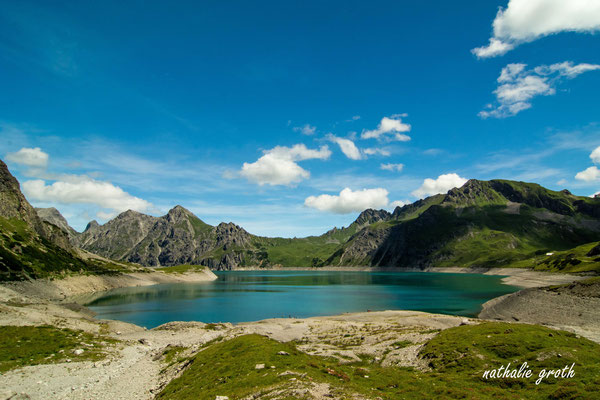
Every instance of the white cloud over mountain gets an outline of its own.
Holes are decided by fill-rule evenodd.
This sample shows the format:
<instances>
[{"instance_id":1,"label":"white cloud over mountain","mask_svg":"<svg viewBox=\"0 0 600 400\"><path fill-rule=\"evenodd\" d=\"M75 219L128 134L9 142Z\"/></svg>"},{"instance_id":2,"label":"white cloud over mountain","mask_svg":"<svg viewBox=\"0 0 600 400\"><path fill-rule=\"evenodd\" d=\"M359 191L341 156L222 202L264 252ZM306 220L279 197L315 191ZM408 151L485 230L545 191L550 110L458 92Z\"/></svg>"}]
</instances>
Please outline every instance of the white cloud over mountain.
<instances>
[{"instance_id":1,"label":"white cloud over mountain","mask_svg":"<svg viewBox=\"0 0 600 400\"><path fill-rule=\"evenodd\" d=\"M47 168L49 158L48 154L42 151L40 147L30 148L23 147L18 152L9 153L4 157L7 161L26 166L34 168Z\"/></svg>"},{"instance_id":2,"label":"white cloud over mountain","mask_svg":"<svg viewBox=\"0 0 600 400\"><path fill-rule=\"evenodd\" d=\"M345 188L337 195L331 195L325 194L317 196L310 196L304 201L305 206L317 209L321 211L325 211L340 214L344 214L354 212L361 212L369 208L379 209L388 206L388 191L382 188L366 189L353 191L349 188Z\"/></svg>"},{"instance_id":3,"label":"white cloud over mountain","mask_svg":"<svg viewBox=\"0 0 600 400\"><path fill-rule=\"evenodd\" d=\"M487 118L491 117L500 118L510 117L532 106L531 101L534 97L554 95L556 91L555 87L561 80L574 78L585 72L600 69L600 65L583 63L575 65L571 62L563 62L550 65L543 65L527 70L527 65L519 63L509 64L503 68L497 80L498 86L494 93L496 97L496 104L491 104L484 110L479 113L480 118Z\"/></svg>"},{"instance_id":4,"label":"white cloud over mountain","mask_svg":"<svg viewBox=\"0 0 600 400\"><path fill-rule=\"evenodd\" d=\"M58 181L47 185L45 181L40 179L36 180L30 180L23 182L23 191L29 200L47 202L66 204L93 204L103 208L121 212L130 209L142 212L151 208L152 204L147 201L131 195L120 188L108 182L98 181L88 177L82 176L70 181Z\"/></svg>"},{"instance_id":5,"label":"white cloud over mountain","mask_svg":"<svg viewBox=\"0 0 600 400\"><path fill-rule=\"evenodd\" d=\"M303 144L297 144L291 147L277 146L270 150L265 151L263 156L253 163L244 163L240 172L240 174L250 181L261 185L290 185L301 181L310 177L310 172L299 166L296 162L311 159L327 160L330 156L331 152L327 146L321 146L318 150L314 149L309 149Z\"/></svg>"},{"instance_id":6,"label":"white cloud over mountain","mask_svg":"<svg viewBox=\"0 0 600 400\"><path fill-rule=\"evenodd\" d=\"M466 183L467 179L460 177L457 173L442 174L436 179L426 178L420 187L411 193L414 196L418 198L422 198L436 194L445 193L451 189L456 187L460 187Z\"/></svg>"},{"instance_id":7,"label":"white cloud over mountain","mask_svg":"<svg viewBox=\"0 0 600 400\"><path fill-rule=\"evenodd\" d=\"M130 209L142 212L154 208L151 203L128 193L121 188L107 181L96 180L86 175L58 174L47 171L50 156L40 148L29 148L25 147L14 153L8 153L5 157L7 161L30 167L25 175L39 179L26 180L22 184L22 188L25 195L30 201L64 205L83 204L94 205L105 210L98 210L97 213L102 219L102 215L110 215Z\"/></svg>"},{"instance_id":8,"label":"white cloud over mountain","mask_svg":"<svg viewBox=\"0 0 600 400\"><path fill-rule=\"evenodd\" d=\"M472 50L477 57L484 58L499 56L504 54L523 43L530 42L549 35L567 31L585 33L592 33L600 30L600 2L592 0L510 0L506 8L499 10L493 22L493 35L489 40L489 44Z\"/></svg>"},{"instance_id":9,"label":"white cloud over mountain","mask_svg":"<svg viewBox=\"0 0 600 400\"><path fill-rule=\"evenodd\" d=\"M583 171L579 172L575 175L575 179L586 182L593 182L600 181L600 169L595 166L591 166ZM600 164L600 146L593 150L589 156L593 163Z\"/></svg>"}]
</instances>

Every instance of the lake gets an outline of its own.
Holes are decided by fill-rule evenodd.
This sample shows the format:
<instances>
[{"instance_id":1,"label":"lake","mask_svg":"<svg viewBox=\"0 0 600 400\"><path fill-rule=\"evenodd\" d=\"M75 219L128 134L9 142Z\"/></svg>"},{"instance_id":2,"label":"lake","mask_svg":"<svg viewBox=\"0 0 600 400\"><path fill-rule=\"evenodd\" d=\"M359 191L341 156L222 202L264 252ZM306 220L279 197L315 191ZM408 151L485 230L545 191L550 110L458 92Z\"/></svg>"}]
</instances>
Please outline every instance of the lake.
<instances>
[{"instance_id":1,"label":"lake","mask_svg":"<svg viewBox=\"0 0 600 400\"><path fill-rule=\"evenodd\" d=\"M412 310L466 316L477 316L483 303L495 297L514 292L520 288L503 284L500 277L475 274L429 273L421 272L369 272L293 271L228 271L217 272L218 280L210 282L167 284L116 289L91 295L79 301L97 313L97 318L121 320L150 328L172 321L228 322L234 323L281 317L292 317L301 318L371 310Z\"/></svg>"}]
</instances>

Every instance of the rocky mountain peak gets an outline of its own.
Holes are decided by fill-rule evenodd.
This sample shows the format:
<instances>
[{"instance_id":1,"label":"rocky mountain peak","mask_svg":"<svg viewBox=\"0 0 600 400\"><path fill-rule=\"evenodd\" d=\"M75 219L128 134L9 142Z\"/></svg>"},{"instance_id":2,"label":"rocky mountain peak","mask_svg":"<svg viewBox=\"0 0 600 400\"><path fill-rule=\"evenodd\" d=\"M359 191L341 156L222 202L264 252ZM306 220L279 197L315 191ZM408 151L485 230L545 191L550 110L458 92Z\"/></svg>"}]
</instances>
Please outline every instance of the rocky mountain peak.
<instances>
[{"instance_id":1,"label":"rocky mountain peak","mask_svg":"<svg viewBox=\"0 0 600 400\"><path fill-rule=\"evenodd\" d=\"M383 221L391 219L392 214L385 210L366 209L361 213L355 221L356 224L360 226L365 225L369 225L379 221Z\"/></svg>"},{"instance_id":2,"label":"rocky mountain peak","mask_svg":"<svg viewBox=\"0 0 600 400\"><path fill-rule=\"evenodd\" d=\"M138 218L143 216L145 215L141 213L130 209L126 211L119 214L115 219L116 220L133 219Z\"/></svg>"},{"instance_id":3,"label":"rocky mountain peak","mask_svg":"<svg viewBox=\"0 0 600 400\"><path fill-rule=\"evenodd\" d=\"M221 222L215 229L217 246L220 246L232 244L239 246L244 246L250 243L251 237L249 233L239 226L231 222L227 223Z\"/></svg>"},{"instance_id":4,"label":"rocky mountain peak","mask_svg":"<svg viewBox=\"0 0 600 400\"><path fill-rule=\"evenodd\" d=\"M78 233L69 225L67 221L57 209L53 207L49 208L35 208L35 210L41 219L58 227L64 231L68 234L70 239Z\"/></svg>"},{"instance_id":5,"label":"rocky mountain peak","mask_svg":"<svg viewBox=\"0 0 600 400\"><path fill-rule=\"evenodd\" d=\"M95 220L93 220L89 222L83 232L87 232L92 229L94 229L100 226L98 222Z\"/></svg>"},{"instance_id":6,"label":"rocky mountain peak","mask_svg":"<svg viewBox=\"0 0 600 400\"><path fill-rule=\"evenodd\" d=\"M190 211L183 207L179 205L178 205L169 210L166 216L169 221L174 221L174 222L178 221L182 219L186 219L190 217L195 217L195 215Z\"/></svg>"}]
</instances>

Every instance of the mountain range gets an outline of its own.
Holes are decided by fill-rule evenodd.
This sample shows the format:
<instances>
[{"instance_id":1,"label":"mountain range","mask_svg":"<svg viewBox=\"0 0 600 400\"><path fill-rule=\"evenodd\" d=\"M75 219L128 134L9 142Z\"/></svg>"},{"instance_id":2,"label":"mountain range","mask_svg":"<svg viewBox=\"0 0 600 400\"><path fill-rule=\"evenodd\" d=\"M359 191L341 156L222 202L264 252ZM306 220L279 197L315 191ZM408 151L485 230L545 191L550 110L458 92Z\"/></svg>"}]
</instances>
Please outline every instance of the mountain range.
<instances>
[{"instance_id":1,"label":"mountain range","mask_svg":"<svg viewBox=\"0 0 600 400\"><path fill-rule=\"evenodd\" d=\"M16 258L13 230L18 229L7 222L19 220L38 244L60 249L76 258L78 248L114 260L150 267L190 264L203 265L216 270L223 270L247 267L297 267L352 266L422 268L442 266L486 267L513 266L534 267L541 256L570 249L600 240L600 198L576 196L567 191L552 191L537 184L504 180L470 180L461 187L396 208L393 212L367 209L348 227L332 229L322 235L303 238L272 238L253 235L234 223L207 224L182 206L176 206L163 216L156 217L129 210L102 225L92 220L83 232L75 232L56 209L33 209L20 192L18 183L2 162L0 166L0 221L2 225L3 251L9 250ZM562 263L562 267L568 269L576 266Z\"/></svg>"}]
</instances>

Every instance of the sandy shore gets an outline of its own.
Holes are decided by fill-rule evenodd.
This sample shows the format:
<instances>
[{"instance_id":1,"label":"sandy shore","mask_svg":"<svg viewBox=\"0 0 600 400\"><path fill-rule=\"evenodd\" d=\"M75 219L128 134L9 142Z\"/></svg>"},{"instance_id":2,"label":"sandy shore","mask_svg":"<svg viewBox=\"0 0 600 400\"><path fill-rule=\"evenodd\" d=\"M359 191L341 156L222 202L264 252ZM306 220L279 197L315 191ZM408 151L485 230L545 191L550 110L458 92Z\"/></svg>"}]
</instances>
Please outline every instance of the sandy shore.
<instances>
[{"instance_id":1,"label":"sandy shore","mask_svg":"<svg viewBox=\"0 0 600 400\"><path fill-rule=\"evenodd\" d=\"M1 286L25 295L30 295L51 300L60 300L73 296L124 287L146 286L163 283L177 283L211 281L218 278L212 271L206 269L200 272L184 273L180 274L174 273L165 273L158 271L139 273L130 273L115 275L86 275L67 277L63 279L41 279L30 281L26 281L2 283Z\"/></svg>"}]
</instances>

